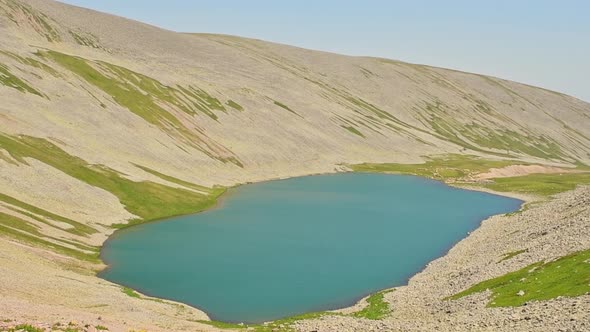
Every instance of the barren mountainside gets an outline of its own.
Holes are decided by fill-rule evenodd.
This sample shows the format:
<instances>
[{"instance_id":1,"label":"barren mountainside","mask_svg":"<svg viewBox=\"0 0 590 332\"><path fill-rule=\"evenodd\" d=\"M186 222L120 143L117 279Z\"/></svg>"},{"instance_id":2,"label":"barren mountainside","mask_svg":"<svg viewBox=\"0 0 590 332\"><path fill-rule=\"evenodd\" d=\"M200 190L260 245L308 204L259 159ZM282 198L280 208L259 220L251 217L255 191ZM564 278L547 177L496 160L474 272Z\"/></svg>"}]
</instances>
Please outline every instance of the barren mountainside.
<instances>
[{"instance_id":1,"label":"barren mountainside","mask_svg":"<svg viewBox=\"0 0 590 332\"><path fill-rule=\"evenodd\" d=\"M225 187L247 182L294 176L337 171L357 163L420 163L431 157L453 154L465 154L566 167L590 163L590 104L560 93L492 77L380 58L344 56L233 36L177 33L119 17L47 0L0 0L0 219L0 233L98 265L99 246L122 224L193 212L210 206ZM110 286L94 277L92 291L105 292ZM149 303L151 312L158 312L159 303Z\"/></svg>"}]
</instances>

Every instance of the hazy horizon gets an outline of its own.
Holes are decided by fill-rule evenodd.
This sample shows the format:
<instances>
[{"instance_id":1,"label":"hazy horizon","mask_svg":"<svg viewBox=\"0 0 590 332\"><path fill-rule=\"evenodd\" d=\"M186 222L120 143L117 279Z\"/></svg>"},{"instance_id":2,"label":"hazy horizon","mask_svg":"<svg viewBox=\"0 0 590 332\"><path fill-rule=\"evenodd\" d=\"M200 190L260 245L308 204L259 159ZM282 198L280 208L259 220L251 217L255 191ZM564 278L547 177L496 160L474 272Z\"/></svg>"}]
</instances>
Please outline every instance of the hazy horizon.
<instances>
[{"instance_id":1,"label":"hazy horizon","mask_svg":"<svg viewBox=\"0 0 590 332\"><path fill-rule=\"evenodd\" d=\"M311 4L262 0L244 2L232 0L206 1L171 0L167 2L130 0L124 2L113 0L61 0L63 2L114 14L179 32L218 33L261 39L301 47L349 55L384 57L408 62L448 68L499 77L562 92L590 102L590 89L586 79L590 71L590 43L584 42L590 35L590 22L584 14L590 12L590 2L575 0L558 2L529 0L516 2L503 0L490 3L475 3L465 0L456 1L452 3L431 1L396 1L374 0L369 2L337 1L330 0Z\"/></svg>"}]
</instances>

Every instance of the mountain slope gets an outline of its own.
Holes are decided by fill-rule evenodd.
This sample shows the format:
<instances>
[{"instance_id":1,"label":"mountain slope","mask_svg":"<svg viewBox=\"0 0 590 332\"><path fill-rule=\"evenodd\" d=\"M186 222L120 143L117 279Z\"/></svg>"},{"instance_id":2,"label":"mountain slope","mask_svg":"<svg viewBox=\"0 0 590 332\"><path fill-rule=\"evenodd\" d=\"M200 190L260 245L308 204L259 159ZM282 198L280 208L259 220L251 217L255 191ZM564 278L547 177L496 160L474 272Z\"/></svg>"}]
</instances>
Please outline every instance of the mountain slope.
<instances>
[{"instance_id":1,"label":"mountain slope","mask_svg":"<svg viewBox=\"0 0 590 332\"><path fill-rule=\"evenodd\" d=\"M341 56L230 36L178 34L124 19L49 1L31 1L1 0L2 51L0 61L3 74L1 131L6 135L27 135L52 141L68 153L90 164L104 165L134 180L144 179L162 181L135 166L140 165L192 182L210 186L331 170L339 163L398 161L415 162L428 155L458 152L557 163L588 163L590 147L589 104L564 95L494 78L382 59Z\"/></svg>"},{"instance_id":2,"label":"mountain slope","mask_svg":"<svg viewBox=\"0 0 590 332\"><path fill-rule=\"evenodd\" d=\"M428 157L450 154L468 154L493 159L505 159L565 166L590 164L590 104L565 95L497 78L377 58L344 56L231 36L177 33L114 16L46 0L0 0L0 232L13 238L96 264L99 247L118 225L199 211L212 205L224 186L276 178L344 170L344 164L395 162L420 163Z\"/></svg>"}]
</instances>

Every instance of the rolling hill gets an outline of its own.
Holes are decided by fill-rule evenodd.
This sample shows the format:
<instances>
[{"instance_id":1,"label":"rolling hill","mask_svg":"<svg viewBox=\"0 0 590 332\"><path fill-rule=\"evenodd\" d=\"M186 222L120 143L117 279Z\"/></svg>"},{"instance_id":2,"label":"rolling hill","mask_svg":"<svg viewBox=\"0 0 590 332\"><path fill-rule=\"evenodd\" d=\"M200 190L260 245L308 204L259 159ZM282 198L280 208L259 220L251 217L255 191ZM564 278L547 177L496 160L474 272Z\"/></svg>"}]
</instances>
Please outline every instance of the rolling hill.
<instances>
[{"instance_id":1,"label":"rolling hill","mask_svg":"<svg viewBox=\"0 0 590 332\"><path fill-rule=\"evenodd\" d=\"M498 162L574 167L590 164L590 104L564 94L488 76L379 58L346 56L233 36L178 33L115 16L47 0L0 0L0 242L7 261L1 277L7 286L3 304L11 308L6 313L30 312L30 317L81 317L94 320L100 311L82 309L107 303L116 325L128 319L164 329L169 326L176 328L207 317L198 310L167 302L143 301L127 297L116 286L94 277L90 271L100 268L99 249L110 234L123 225L199 211L211 206L226 187L249 182L347 170L349 165L365 163L417 164L448 155L468 155ZM80 294L76 300L67 298L64 292ZM25 262L41 272L35 273L20 263ZM54 309L50 303L56 298L62 299Z\"/></svg>"}]
</instances>

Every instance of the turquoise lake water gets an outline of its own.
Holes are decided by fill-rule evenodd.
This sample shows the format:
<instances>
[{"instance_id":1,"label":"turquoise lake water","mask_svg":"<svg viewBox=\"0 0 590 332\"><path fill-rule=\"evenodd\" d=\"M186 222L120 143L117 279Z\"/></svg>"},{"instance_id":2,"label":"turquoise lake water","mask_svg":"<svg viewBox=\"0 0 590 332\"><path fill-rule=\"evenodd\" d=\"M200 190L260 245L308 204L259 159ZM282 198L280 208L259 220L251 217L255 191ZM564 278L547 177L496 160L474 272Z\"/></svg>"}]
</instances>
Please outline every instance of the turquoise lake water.
<instances>
[{"instance_id":1,"label":"turquoise lake water","mask_svg":"<svg viewBox=\"0 0 590 332\"><path fill-rule=\"evenodd\" d=\"M190 304L207 312L213 319L228 322L261 322L307 312L338 308L350 305L367 294L386 288L405 284L408 278L422 270L427 263L442 255L489 216L517 210L522 202L511 198L449 187L439 182L413 176L347 173L343 174L313 176L241 186L232 191L218 208L202 213L132 227L116 233L103 248L102 258L111 266L100 274L103 278L138 290L146 294Z\"/></svg>"}]
</instances>

